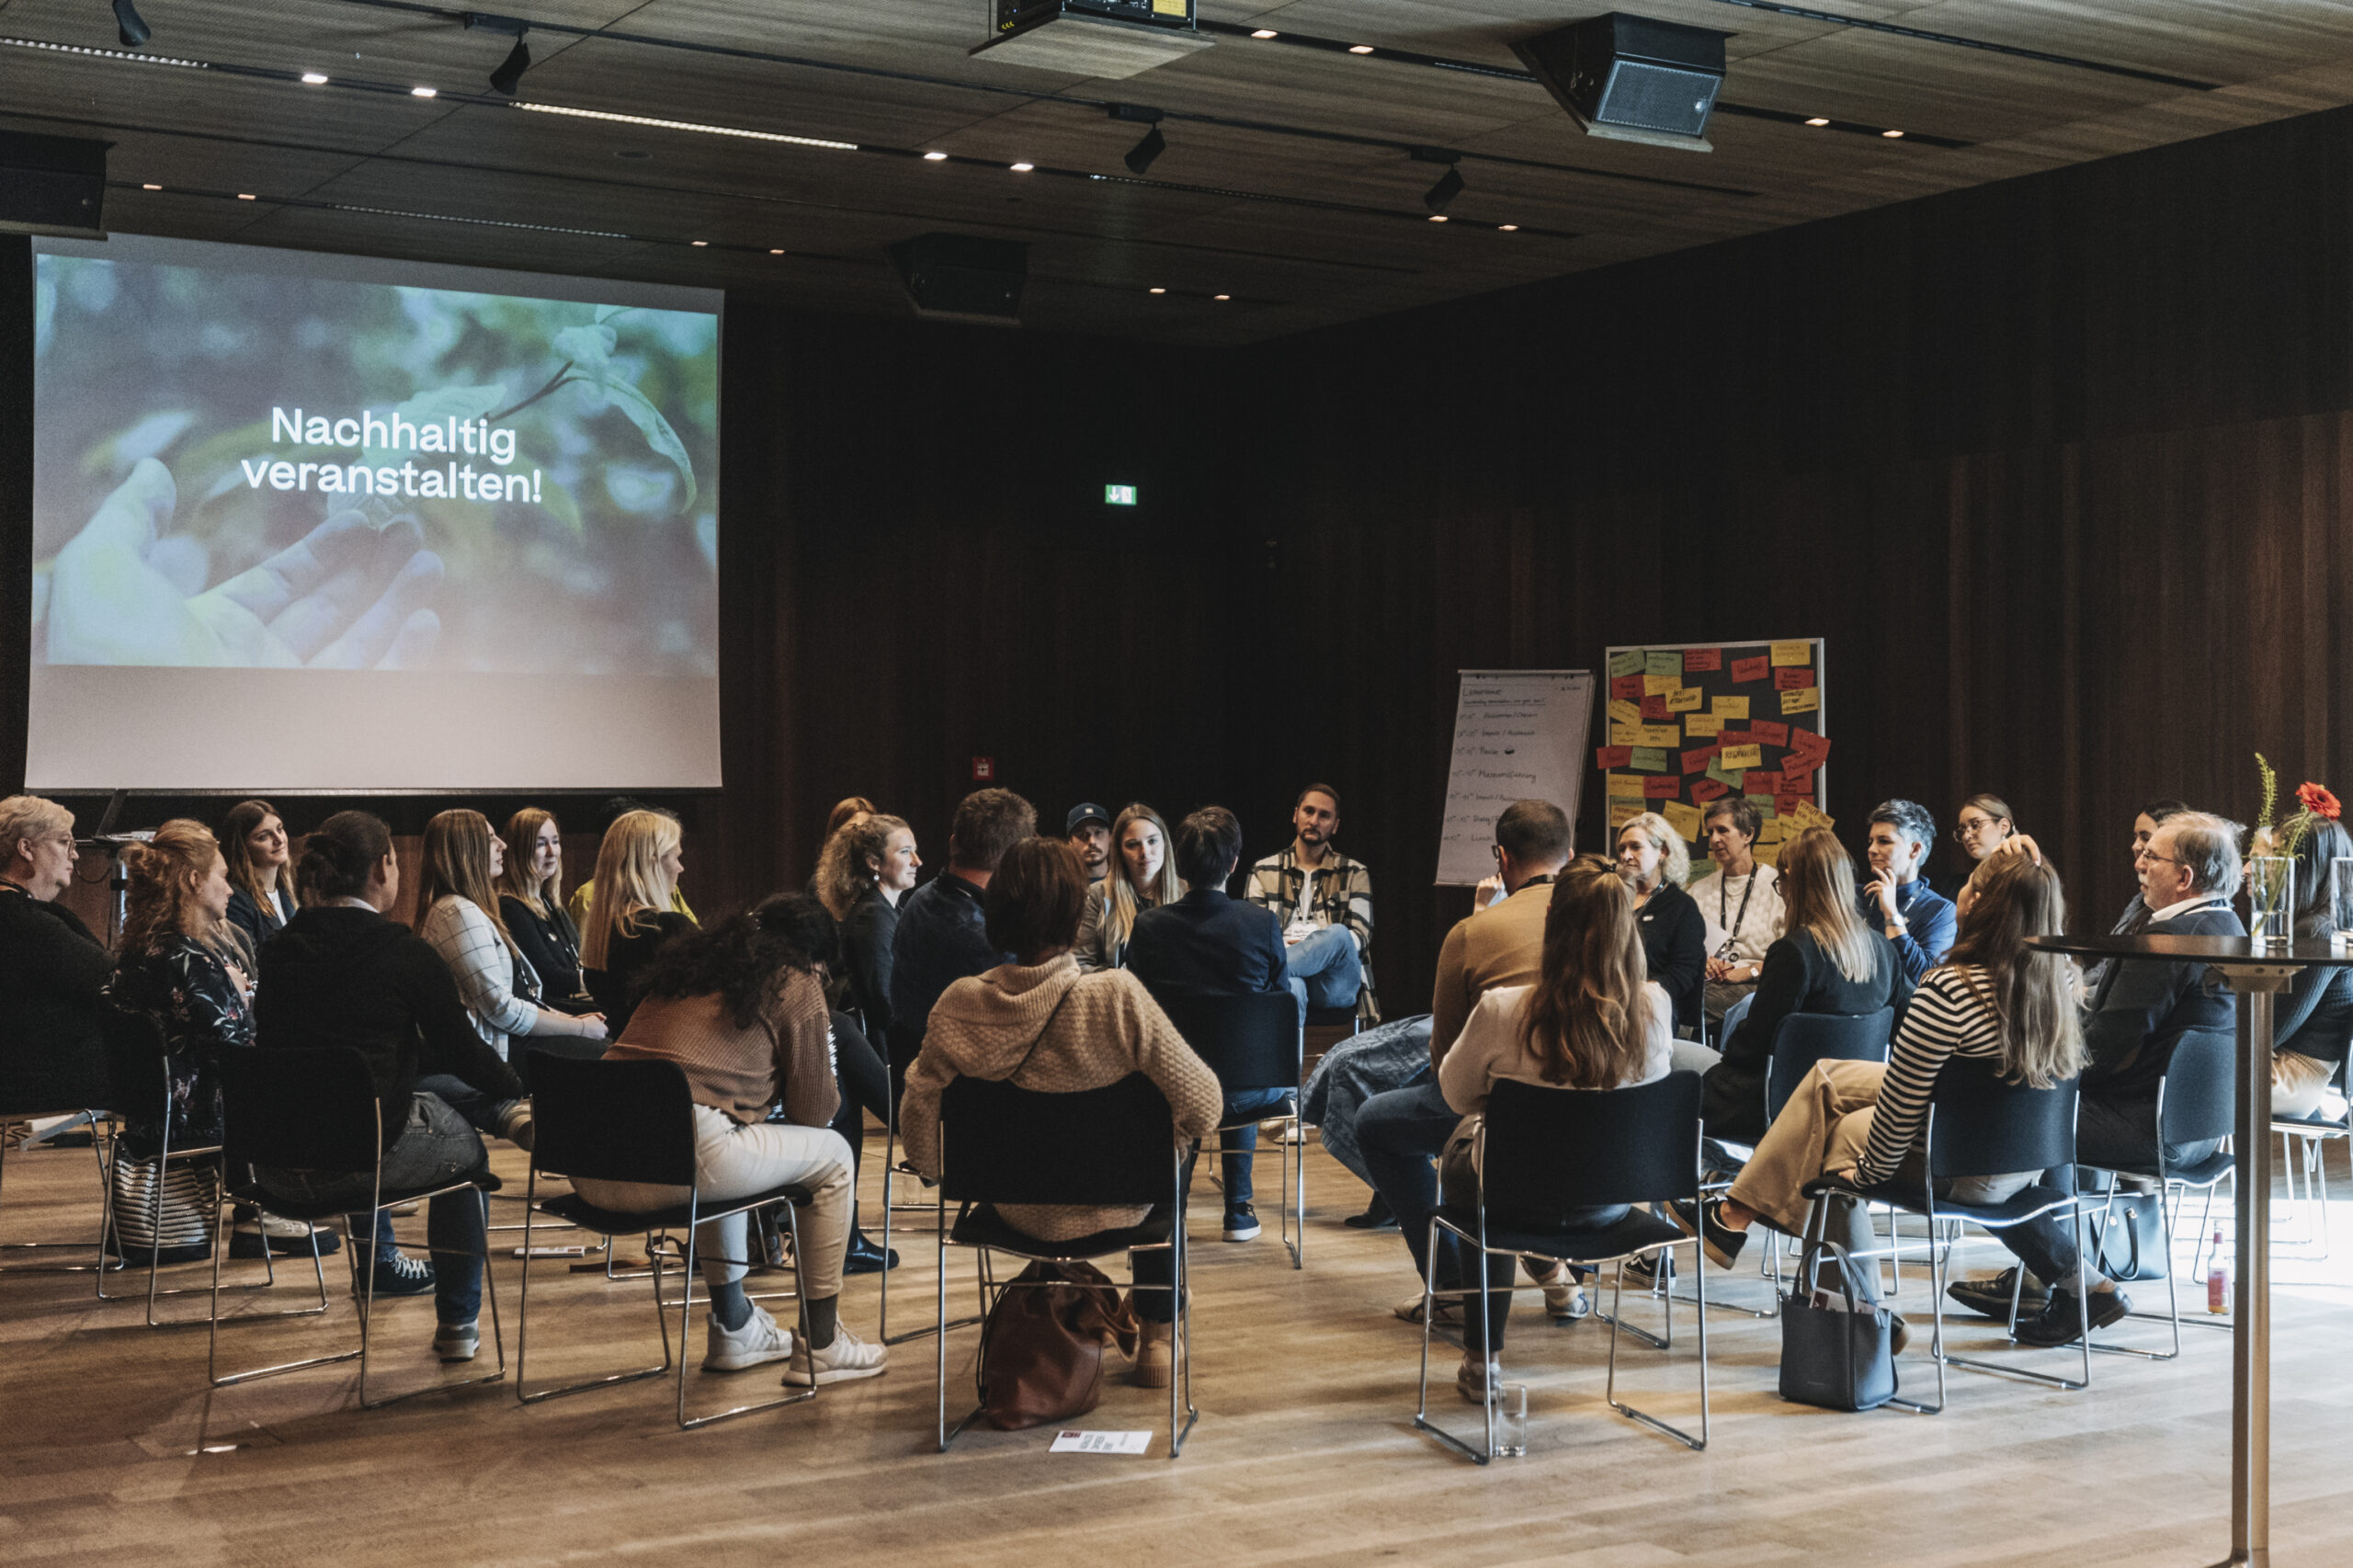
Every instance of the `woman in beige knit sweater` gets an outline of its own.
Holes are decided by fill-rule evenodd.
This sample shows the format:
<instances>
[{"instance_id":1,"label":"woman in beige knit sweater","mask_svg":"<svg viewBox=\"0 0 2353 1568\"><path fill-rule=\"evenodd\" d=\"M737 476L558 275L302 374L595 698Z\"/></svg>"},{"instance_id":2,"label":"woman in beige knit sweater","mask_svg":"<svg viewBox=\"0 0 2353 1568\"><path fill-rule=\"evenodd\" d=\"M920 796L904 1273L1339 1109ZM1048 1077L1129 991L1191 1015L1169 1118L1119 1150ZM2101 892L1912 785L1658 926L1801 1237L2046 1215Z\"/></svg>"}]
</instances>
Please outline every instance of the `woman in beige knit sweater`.
<instances>
[{"instance_id":1,"label":"woman in beige knit sweater","mask_svg":"<svg viewBox=\"0 0 2353 1568\"><path fill-rule=\"evenodd\" d=\"M1140 1071L1168 1098L1179 1144L1189 1144L1217 1124L1222 1104L1220 1085L1138 981L1122 970L1082 974L1072 956L1088 886L1075 850L1063 841L1030 837L1006 853L985 892L986 934L992 948L1019 955L1018 960L949 985L932 1010L921 1051L908 1072L900 1125L907 1159L924 1176L937 1180L940 1170L938 1115L941 1092L960 1075L1003 1082L1043 1093L1070 1093L1105 1086ZM1166 1218L1165 1204L1147 1210L1125 1207L1004 1205L998 1212L1006 1222L1047 1243ZM1166 1387L1173 1371L1171 1332L1175 1304L1169 1290L1139 1290L1134 1300L1142 1328L1133 1377L1142 1387ZM1159 1250L1131 1254L1134 1281L1141 1287L1171 1282L1171 1254Z\"/></svg>"}]
</instances>

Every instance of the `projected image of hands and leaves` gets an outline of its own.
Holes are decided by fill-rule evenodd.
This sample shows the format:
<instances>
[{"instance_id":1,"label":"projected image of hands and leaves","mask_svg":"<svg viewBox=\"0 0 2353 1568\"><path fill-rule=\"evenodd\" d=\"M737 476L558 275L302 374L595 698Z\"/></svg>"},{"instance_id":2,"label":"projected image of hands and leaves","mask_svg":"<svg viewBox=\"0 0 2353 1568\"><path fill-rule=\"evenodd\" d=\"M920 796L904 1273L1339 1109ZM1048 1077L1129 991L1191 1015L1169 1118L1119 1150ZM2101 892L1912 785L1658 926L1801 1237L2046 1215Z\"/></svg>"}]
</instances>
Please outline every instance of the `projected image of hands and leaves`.
<instances>
[{"instance_id":1,"label":"projected image of hands and leaves","mask_svg":"<svg viewBox=\"0 0 2353 1568\"><path fill-rule=\"evenodd\" d=\"M715 676L718 363L716 315L46 255L38 275L34 660L52 664Z\"/></svg>"}]
</instances>

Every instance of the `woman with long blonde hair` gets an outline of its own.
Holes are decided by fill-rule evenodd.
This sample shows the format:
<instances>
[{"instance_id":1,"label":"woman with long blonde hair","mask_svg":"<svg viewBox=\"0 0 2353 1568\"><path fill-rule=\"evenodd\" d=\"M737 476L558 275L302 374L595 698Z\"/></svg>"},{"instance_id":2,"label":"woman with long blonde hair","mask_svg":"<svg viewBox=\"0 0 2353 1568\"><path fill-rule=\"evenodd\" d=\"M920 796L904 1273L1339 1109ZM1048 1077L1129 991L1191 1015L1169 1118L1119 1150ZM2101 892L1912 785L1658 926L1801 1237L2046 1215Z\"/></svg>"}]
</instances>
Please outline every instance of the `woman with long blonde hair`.
<instances>
[{"instance_id":1,"label":"woman with long blonde hair","mask_svg":"<svg viewBox=\"0 0 2353 1568\"><path fill-rule=\"evenodd\" d=\"M597 892L583 930L582 959L585 983L603 1011L611 1037L620 1038L635 1006L638 976L665 941L694 928L694 923L672 906L683 864L681 828L676 819L658 812L641 810L622 813L608 828L600 845L594 880Z\"/></svg>"},{"instance_id":2,"label":"woman with long blonde hair","mask_svg":"<svg viewBox=\"0 0 2353 1568\"><path fill-rule=\"evenodd\" d=\"M1782 1019L1793 1012L1860 1016L1899 1004L1911 990L1891 944L1864 922L1857 905L1855 868L1849 854L1828 829L1815 826L1786 843L1779 856L1776 886L1785 915L1784 934L1766 950L1753 1003L1728 1039L1720 1058L1707 1067L1703 1113L1711 1137L1752 1144L1765 1132L1764 1092L1770 1053ZM1705 1054L1705 1048L1686 1044L1680 1062Z\"/></svg>"},{"instance_id":3,"label":"woman with long blonde hair","mask_svg":"<svg viewBox=\"0 0 2353 1568\"><path fill-rule=\"evenodd\" d=\"M563 833L555 816L541 808L527 807L513 813L503 830L504 865L494 878L499 913L513 944L540 980L542 1004L574 1016L596 1010L581 979L580 932L563 903Z\"/></svg>"},{"instance_id":4,"label":"woman with long blonde hair","mask_svg":"<svg viewBox=\"0 0 2353 1568\"><path fill-rule=\"evenodd\" d=\"M1493 987L1482 995L1438 1069L1438 1081L1448 1106L1464 1118L1441 1160L1442 1186L1458 1196L1478 1189L1473 1157L1477 1125L1495 1083L1509 1080L1560 1090L1599 1091L1635 1086L1666 1076L1673 1058L1673 1006L1663 988L1649 980L1631 894L1612 863L1589 855L1571 862L1553 885L1545 918L1538 977L1531 985ZM1482 1403L1497 1374L1495 1361L1509 1307L1513 1261L1508 1256L1472 1262L1457 1252L1436 1261L1422 1257L1428 1224L1410 1194L1388 1194L1420 1265L1436 1267L1434 1289L1453 1290L1483 1267L1488 1289L1486 1342L1473 1301L1463 1312L1465 1355L1456 1381L1465 1400ZM1623 1205L1569 1215L1569 1223L1601 1226L1624 1217ZM1552 1290L1570 1285L1566 1267L1557 1267L1536 1281Z\"/></svg>"},{"instance_id":5,"label":"woman with long blonde hair","mask_svg":"<svg viewBox=\"0 0 2353 1568\"><path fill-rule=\"evenodd\" d=\"M506 845L480 812L463 808L442 812L428 821L423 836L417 906L421 913L417 932L448 964L476 1031L500 1058L522 1068L510 1045L510 1037L527 1037L567 1055L601 1053L552 1045L556 1039L599 1042L606 1037L601 1015L574 1016L540 1005L541 981L508 930L494 887L506 865Z\"/></svg>"},{"instance_id":6,"label":"woman with long blonde hair","mask_svg":"<svg viewBox=\"0 0 2353 1568\"><path fill-rule=\"evenodd\" d=\"M1675 1006L1677 1031L1696 1040L1700 1027L1707 958L1706 923L1698 904L1682 885L1689 874L1688 848L1679 833L1655 812L1642 812L1620 824L1615 836L1616 865L1631 893L1651 979L1657 980Z\"/></svg>"},{"instance_id":7,"label":"woman with long blonde hair","mask_svg":"<svg viewBox=\"0 0 2353 1568\"><path fill-rule=\"evenodd\" d=\"M1172 903L1186 893L1186 884L1177 875L1170 850L1170 835L1164 819L1148 804L1134 801L1119 812L1110 834L1113 855L1110 871L1091 886L1074 956L1083 972L1121 968L1136 917L1143 909Z\"/></svg>"}]
</instances>

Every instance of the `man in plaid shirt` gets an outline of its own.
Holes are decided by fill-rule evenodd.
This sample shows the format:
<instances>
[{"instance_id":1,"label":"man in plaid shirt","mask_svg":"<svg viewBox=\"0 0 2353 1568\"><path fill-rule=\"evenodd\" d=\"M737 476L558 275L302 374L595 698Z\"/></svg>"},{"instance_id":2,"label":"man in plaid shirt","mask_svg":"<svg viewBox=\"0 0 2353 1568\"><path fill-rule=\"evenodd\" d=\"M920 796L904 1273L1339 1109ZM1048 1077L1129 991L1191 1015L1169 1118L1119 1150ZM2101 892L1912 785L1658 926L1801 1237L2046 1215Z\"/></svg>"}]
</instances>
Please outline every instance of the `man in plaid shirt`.
<instances>
[{"instance_id":1,"label":"man in plaid shirt","mask_svg":"<svg viewBox=\"0 0 2353 1568\"><path fill-rule=\"evenodd\" d=\"M1301 791L1293 809L1294 842L1277 854L1258 860L1252 869L1245 893L1248 902L1271 909L1285 925L1289 976L1304 983L1311 1008L1354 1007L1362 1025L1379 1021L1369 957L1374 913L1369 868L1330 846L1338 825L1337 792L1325 783L1312 783Z\"/></svg>"}]
</instances>

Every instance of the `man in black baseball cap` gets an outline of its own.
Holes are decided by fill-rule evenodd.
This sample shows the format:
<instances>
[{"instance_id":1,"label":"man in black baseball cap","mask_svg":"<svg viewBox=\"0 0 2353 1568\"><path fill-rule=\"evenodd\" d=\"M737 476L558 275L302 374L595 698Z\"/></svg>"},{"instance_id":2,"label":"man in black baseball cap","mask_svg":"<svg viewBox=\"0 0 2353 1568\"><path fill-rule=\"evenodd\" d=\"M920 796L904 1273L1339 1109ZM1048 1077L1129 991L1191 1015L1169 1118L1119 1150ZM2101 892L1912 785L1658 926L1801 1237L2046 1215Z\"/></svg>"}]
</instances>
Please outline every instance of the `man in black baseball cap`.
<instances>
[{"instance_id":1,"label":"man in black baseball cap","mask_svg":"<svg viewBox=\"0 0 2353 1568\"><path fill-rule=\"evenodd\" d=\"M1090 802L1082 802L1071 810L1066 820L1066 837L1080 852L1090 881L1100 881L1108 872L1111 846L1112 819L1102 806Z\"/></svg>"}]
</instances>

